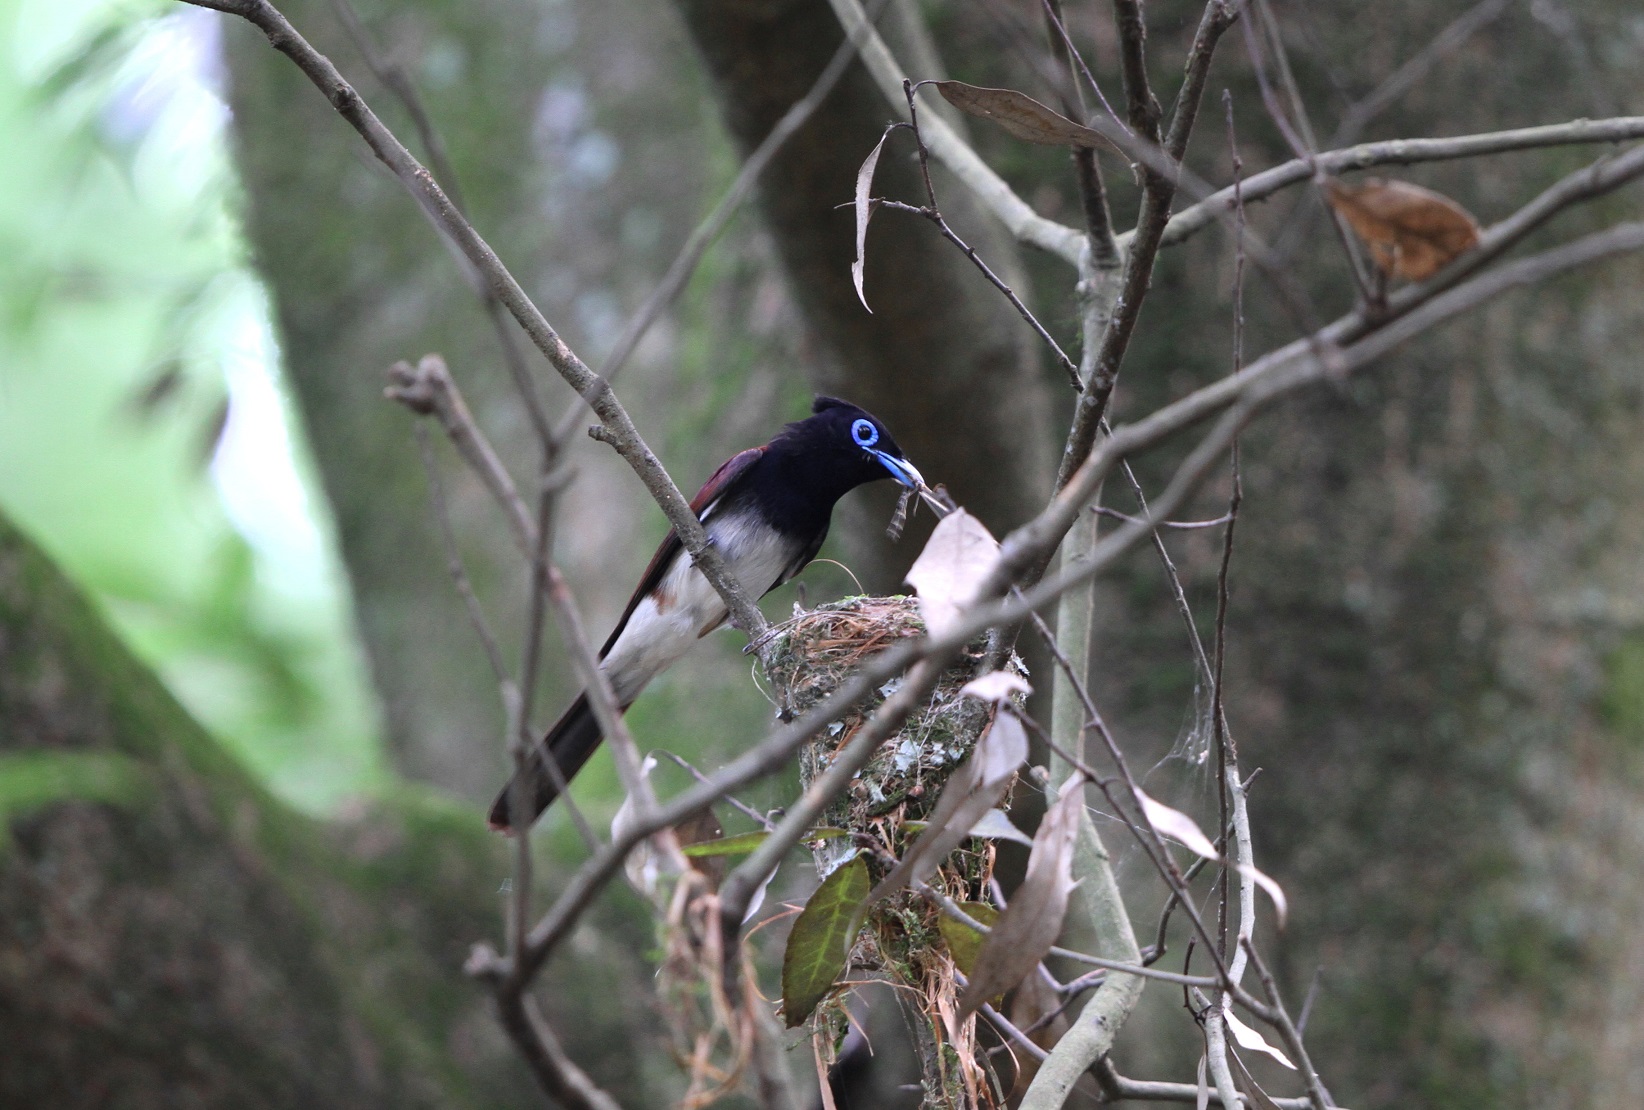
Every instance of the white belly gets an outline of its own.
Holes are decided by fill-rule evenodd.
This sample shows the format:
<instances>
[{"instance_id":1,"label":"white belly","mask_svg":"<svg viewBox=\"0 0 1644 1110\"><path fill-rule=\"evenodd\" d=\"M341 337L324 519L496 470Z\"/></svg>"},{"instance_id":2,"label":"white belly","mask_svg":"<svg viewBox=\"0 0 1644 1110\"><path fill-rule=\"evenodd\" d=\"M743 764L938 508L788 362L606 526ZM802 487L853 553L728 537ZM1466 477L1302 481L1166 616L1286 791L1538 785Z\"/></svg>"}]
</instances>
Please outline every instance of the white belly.
<instances>
[{"instance_id":1,"label":"white belly","mask_svg":"<svg viewBox=\"0 0 1644 1110\"><path fill-rule=\"evenodd\" d=\"M728 614L726 605L704 576L693 567L688 553L681 551L652 595L639 603L602 664L620 704L629 705L650 680L682 656L699 638L720 625ZM738 582L752 599L758 598L780 581L797 554L793 545L755 519L750 511L722 518L713 515L706 524L710 538Z\"/></svg>"}]
</instances>

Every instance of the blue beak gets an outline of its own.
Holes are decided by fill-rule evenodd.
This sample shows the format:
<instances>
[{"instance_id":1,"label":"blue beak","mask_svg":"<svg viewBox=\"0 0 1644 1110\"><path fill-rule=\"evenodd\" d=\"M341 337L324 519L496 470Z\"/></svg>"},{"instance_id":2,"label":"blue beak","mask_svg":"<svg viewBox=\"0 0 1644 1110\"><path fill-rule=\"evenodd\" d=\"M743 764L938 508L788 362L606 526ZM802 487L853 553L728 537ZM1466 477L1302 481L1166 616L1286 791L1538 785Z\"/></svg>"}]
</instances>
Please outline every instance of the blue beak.
<instances>
[{"instance_id":1,"label":"blue beak","mask_svg":"<svg viewBox=\"0 0 1644 1110\"><path fill-rule=\"evenodd\" d=\"M911 489L918 489L924 485L924 480L916 468L906 460L897 458L884 451L871 449L867 451L884 466L898 483Z\"/></svg>"}]
</instances>

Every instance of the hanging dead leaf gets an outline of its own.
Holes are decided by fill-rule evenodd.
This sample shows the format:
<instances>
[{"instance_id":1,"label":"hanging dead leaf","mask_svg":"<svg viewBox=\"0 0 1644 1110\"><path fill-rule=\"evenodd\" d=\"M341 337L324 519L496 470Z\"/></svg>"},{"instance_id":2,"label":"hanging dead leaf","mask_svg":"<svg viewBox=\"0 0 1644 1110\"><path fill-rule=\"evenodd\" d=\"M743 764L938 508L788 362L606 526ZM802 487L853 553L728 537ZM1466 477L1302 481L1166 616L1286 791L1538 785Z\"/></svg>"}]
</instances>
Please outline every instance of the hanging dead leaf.
<instances>
[{"instance_id":1,"label":"hanging dead leaf","mask_svg":"<svg viewBox=\"0 0 1644 1110\"><path fill-rule=\"evenodd\" d=\"M664 873L663 863L648 839L631 850L623 863L626 875L633 888L644 897L651 898L656 895L659 881ZM636 809L632 795L628 795L614 815L611 824L612 839L618 839L634 824ZM647 779L657 763L656 756L646 756L639 771Z\"/></svg>"},{"instance_id":2,"label":"hanging dead leaf","mask_svg":"<svg viewBox=\"0 0 1644 1110\"><path fill-rule=\"evenodd\" d=\"M1008 89L980 87L952 80L932 82L944 99L966 114L994 122L1016 138L1039 145L1092 149L1100 145L1115 146L1105 136L1064 116L1026 94Z\"/></svg>"},{"instance_id":3,"label":"hanging dead leaf","mask_svg":"<svg viewBox=\"0 0 1644 1110\"><path fill-rule=\"evenodd\" d=\"M872 312L866 301L864 289L865 271L865 238L874 208L871 199L872 182L878 160L891 133L888 129L860 167L856 179L854 196L856 257L851 268L853 283L859 299L867 311Z\"/></svg>"},{"instance_id":4,"label":"hanging dead leaf","mask_svg":"<svg viewBox=\"0 0 1644 1110\"><path fill-rule=\"evenodd\" d=\"M1262 1034L1239 1019L1230 1008L1225 1008L1223 1014L1227 1025L1238 1045L1250 1051L1258 1051L1269 1055L1290 1070L1296 1070L1295 1066L1283 1052L1268 1042Z\"/></svg>"},{"instance_id":5,"label":"hanging dead leaf","mask_svg":"<svg viewBox=\"0 0 1644 1110\"><path fill-rule=\"evenodd\" d=\"M1186 814L1154 799L1138 787L1134 793L1145 818L1159 835L1177 841L1196 853L1212 861L1224 862L1223 857L1193 819ZM1235 869L1242 874L1247 875L1268 894L1273 904L1278 923L1281 928L1286 924L1288 909L1287 898L1278 882L1252 865L1238 864Z\"/></svg>"},{"instance_id":6,"label":"hanging dead leaf","mask_svg":"<svg viewBox=\"0 0 1644 1110\"><path fill-rule=\"evenodd\" d=\"M1031 849L1033 840L1019 829L1001 809L994 808L987 811L979 821L970 830L970 837L998 840L1006 840L1021 844Z\"/></svg>"},{"instance_id":7,"label":"hanging dead leaf","mask_svg":"<svg viewBox=\"0 0 1644 1110\"><path fill-rule=\"evenodd\" d=\"M925 547L907 574L906 580L917 591L921 615L931 636L940 636L954 626L962 609L976 599L982 585L997 562L999 545L983 525L962 508L951 513L938 523Z\"/></svg>"},{"instance_id":8,"label":"hanging dead leaf","mask_svg":"<svg viewBox=\"0 0 1644 1110\"><path fill-rule=\"evenodd\" d=\"M990 999L1007 992L1033 971L1059 937L1073 881L1071 872L1074 841L1083 807L1082 779L1071 778L1041 821L1023 880L986 939L960 1001L961 1016L969 1014Z\"/></svg>"},{"instance_id":9,"label":"hanging dead leaf","mask_svg":"<svg viewBox=\"0 0 1644 1110\"><path fill-rule=\"evenodd\" d=\"M1334 178L1324 184L1330 205L1344 218L1368 248L1376 265L1385 273L1413 281L1423 281L1479 242L1480 226L1466 210L1446 196L1403 181L1371 178L1354 187Z\"/></svg>"},{"instance_id":10,"label":"hanging dead leaf","mask_svg":"<svg viewBox=\"0 0 1644 1110\"><path fill-rule=\"evenodd\" d=\"M1008 670L995 670L966 684L960 691L961 695L992 702L1004 702L1014 695L1026 695L1032 693L1032 686L1022 677Z\"/></svg>"},{"instance_id":11,"label":"hanging dead leaf","mask_svg":"<svg viewBox=\"0 0 1644 1110\"><path fill-rule=\"evenodd\" d=\"M789 1029L799 1025L813 1012L842 972L854 943L869 879L866 863L859 856L841 865L823 881L794 922L784 953L782 974L784 1015Z\"/></svg>"},{"instance_id":12,"label":"hanging dead leaf","mask_svg":"<svg viewBox=\"0 0 1644 1110\"><path fill-rule=\"evenodd\" d=\"M1228 1051L1227 1058L1235 1085L1245 1096L1252 1110L1278 1110L1278 1106L1268 1094L1255 1081L1236 1052Z\"/></svg>"}]
</instances>

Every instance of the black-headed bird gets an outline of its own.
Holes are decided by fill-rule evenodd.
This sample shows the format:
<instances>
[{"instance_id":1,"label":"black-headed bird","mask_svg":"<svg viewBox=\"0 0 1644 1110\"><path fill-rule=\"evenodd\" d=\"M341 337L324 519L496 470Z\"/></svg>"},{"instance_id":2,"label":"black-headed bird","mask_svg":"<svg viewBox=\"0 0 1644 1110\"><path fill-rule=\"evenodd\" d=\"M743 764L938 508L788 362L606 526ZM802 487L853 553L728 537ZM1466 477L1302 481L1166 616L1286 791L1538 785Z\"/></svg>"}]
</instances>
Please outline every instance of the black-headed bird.
<instances>
[{"instance_id":1,"label":"black-headed bird","mask_svg":"<svg viewBox=\"0 0 1644 1110\"><path fill-rule=\"evenodd\" d=\"M924 483L883 425L867 411L835 398L817 397L811 417L790 424L767 444L740 452L716 470L690 504L737 583L751 596L758 597L791 579L815 557L827 534L834 505L843 495L862 484L889 477L914 490ZM680 658L697 640L722 625L729 613L722 599L692 563L678 536L669 530L599 655L619 707L626 710L650 681ZM524 772L528 777L526 827L558 796L555 779L543 760L552 758L567 783L589 759L604 737L585 692L572 704L530 756ZM498 830L511 830L512 781L501 791L490 812L490 825Z\"/></svg>"}]
</instances>

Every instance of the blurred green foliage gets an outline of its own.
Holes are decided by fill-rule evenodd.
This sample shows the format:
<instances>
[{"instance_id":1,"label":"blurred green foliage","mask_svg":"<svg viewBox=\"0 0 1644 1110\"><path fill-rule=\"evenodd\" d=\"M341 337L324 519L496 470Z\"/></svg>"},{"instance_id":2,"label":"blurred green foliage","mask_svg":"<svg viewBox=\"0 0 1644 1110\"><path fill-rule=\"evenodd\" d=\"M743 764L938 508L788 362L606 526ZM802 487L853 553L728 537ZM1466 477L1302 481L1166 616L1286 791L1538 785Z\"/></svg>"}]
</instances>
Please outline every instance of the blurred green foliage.
<instances>
[{"instance_id":1,"label":"blurred green foliage","mask_svg":"<svg viewBox=\"0 0 1644 1110\"><path fill-rule=\"evenodd\" d=\"M0 0L0 146L14 153L0 187L0 509L36 538L102 606L119 632L197 717L280 795L313 809L381 785L384 775L375 717L322 502L314 496L301 439L291 433L262 288L251 272L235 214L236 187L227 152L227 110L215 90L217 18L153 0Z\"/></svg>"}]
</instances>

